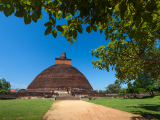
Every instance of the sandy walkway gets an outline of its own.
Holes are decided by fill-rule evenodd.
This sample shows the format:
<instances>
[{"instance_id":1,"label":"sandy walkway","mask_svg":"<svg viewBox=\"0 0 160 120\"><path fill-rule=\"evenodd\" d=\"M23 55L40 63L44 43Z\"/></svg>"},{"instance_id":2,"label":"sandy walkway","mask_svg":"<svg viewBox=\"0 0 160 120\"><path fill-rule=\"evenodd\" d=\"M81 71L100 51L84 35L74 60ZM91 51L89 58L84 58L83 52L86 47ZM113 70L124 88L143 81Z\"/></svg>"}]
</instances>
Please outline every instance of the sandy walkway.
<instances>
[{"instance_id":1,"label":"sandy walkway","mask_svg":"<svg viewBox=\"0 0 160 120\"><path fill-rule=\"evenodd\" d=\"M112 108L99 105L94 104L79 100L65 100L67 101L62 101L53 103L50 109L46 113L43 117L43 119L48 120L152 120L150 119L145 119L140 116L126 112L118 110Z\"/></svg>"}]
</instances>

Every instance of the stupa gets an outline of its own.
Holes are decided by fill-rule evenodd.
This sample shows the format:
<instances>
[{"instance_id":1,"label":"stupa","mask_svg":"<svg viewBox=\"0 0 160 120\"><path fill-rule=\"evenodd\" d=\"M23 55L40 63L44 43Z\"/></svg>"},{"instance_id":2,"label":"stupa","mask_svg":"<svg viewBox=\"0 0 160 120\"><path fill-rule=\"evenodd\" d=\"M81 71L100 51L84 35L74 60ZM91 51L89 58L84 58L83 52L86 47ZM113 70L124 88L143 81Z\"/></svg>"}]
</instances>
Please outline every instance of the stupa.
<instances>
[{"instance_id":1,"label":"stupa","mask_svg":"<svg viewBox=\"0 0 160 120\"><path fill-rule=\"evenodd\" d=\"M71 93L71 91L77 90L82 90L93 91L93 89L86 77L76 68L71 65L71 59L67 59L66 57L66 53L62 52L60 58L55 58L55 65L53 65L49 67L43 71L38 75L35 78L30 84L27 88L27 92L44 92L63 93Z\"/></svg>"}]
</instances>

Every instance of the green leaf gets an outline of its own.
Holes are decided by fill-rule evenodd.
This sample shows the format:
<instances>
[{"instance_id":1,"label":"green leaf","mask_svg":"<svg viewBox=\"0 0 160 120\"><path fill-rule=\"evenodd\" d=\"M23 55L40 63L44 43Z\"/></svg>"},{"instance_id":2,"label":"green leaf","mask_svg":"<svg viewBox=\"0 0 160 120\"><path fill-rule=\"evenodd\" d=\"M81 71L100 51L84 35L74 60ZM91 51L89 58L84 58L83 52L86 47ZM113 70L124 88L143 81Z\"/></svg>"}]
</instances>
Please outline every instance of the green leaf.
<instances>
[{"instance_id":1,"label":"green leaf","mask_svg":"<svg viewBox=\"0 0 160 120\"><path fill-rule=\"evenodd\" d=\"M111 17L112 15L112 10L108 9L107 12L108 12Z\"/></svg>"},{"instance_id":2,"label":"green leaf","mask_svg":"<svg viewBox=\"0 0 160 120\"><path fill-rule=\"evenodd\" d=\"M126 2L122 2L120 5L120 11L121 17L123 20L125 12L127 8Z\"/></svg>"},{"instance_id":3,"label":"green leaf","mask_svg":"<svg viewBox=\"0 0 160 120\"><path fill-rule=\"evenodd\" d=\"M33 21L36 23L37 23L38 15L35 13L34 12L31 16Z\"/></svg>"},{"instance_id":4,"label":"green leaf","mask_svg":"<svg viewBox=\"0 0 160 120\"><path fill-rule=\"evenodd\" d=\"M4 7L3 5L0 5L0 12L3 11Z\"/></svg>"},{"instance_id":5,"label":"green leaf","mask_svg":"<svg viewBox=\"0 0 160 120\"><path fill-rule=\"evenodd\" d=\"M65 20L67 20L70 16L71 15L66 15Z\"/></svg>"},{"instance_id":6,"label":"green leaf","mask_svg":"<svg viewBox=\"0 0 160 120\"><path fill-rule=\"evenodd\" d=\"M37 6L36 10L34 12L37 14L38 18L38 19L42 17L41 8L42 10L41 6Z\"/></svg>"},{"instance_id":7,"label":"green leaf","mask_svg":"<svg viewBox=\"0 0 160 120\"><path fill-rule=\"evenodd\" d=\"M72 30L69 30L68 35L71 39L72 36Z\"/></svg>"},{"instance_id":8,"label":"green leaf","mask_svg":"<svg viewBox=\"0 0 160 120\"><path fill-rule=\"evenodd\" d=\"M136 24L135 24L137 28L141 22L141 16L139 15L136 16L137 20L136 18Z\"/></svg>"},{"instance_id":9,"label":"green leaf","mask_svg":"<svg viewBox=\"0 0 160 120\"><path fill-rule=\"evenodd\" d=\"M67 39L68 33L69 32L65 32L65 39Z\"/></svg>"},{"instance_id":10,"label":"green leaf","mask_svg":"<svg viewBox=\"0 0 160 120\"><path fill-rule=\"evenodd\" d=\"M83 21L82 20L78 20L78 23L83 24Z\"/></svg>"},{"instance_id":11,"label":"green leaf","mask_svg":"<svg viewBox=\"0 0 160 120\"><path fill-rule=\"evenodd\" d=\"M152 25L152 30L155 30L157 26L157 21L155 21Z\"/></svg>"},{"instance_id":12,"label":"green leaf","mask_svg":"<svg viewBox=\"0 0 160 120\"><path fill-rule=\"evenodd\" d=\"M94 16L91 20L91 25L92 27L95 22L96 20Z\"/></svg>"},{"instance_id":13,"label":"green leaf","mask_svg":"<svg viewBox=\"0 0 160 120\"><path fill-rule=\"evenodd\" d=\"M146 8L148 11L152 11L157 8L157 4L156 1L152 0L150 4L149 2L146 6Z\"/></svg>"},{"instance_id":14,"label":"green leaf","mask_svg":"<svg viewBox=\"0 0 160 120\"><path fill-rule=\"evenodd\" d=\"M31 16L29 14L25 14L24 17L24 21L26 25L31 23Z\"/></svg>"},{"instance_id":15,"label":"green leaf","mask_svg":"<svg viewBox=\"0 0 160 120\"><path fill-rule=\"evenodd\" d=\"M101 34L103 32L101 28L100 31Z\"/></svg>"},{"instance_id":16,"label":"green leaf","mask_svg":"<svg viewBox=\"0 0 160 120\"><path fill-rule=\"evenodd\" d=\"M75 30L73 30L73 38L76 39L77 35L77 31Z\"/></svg>"},{"instance_id":17,"label":"green leaf","mask_svg":"<svg viewBox=\"0 0 160 120\"><path fill-rule=\"evenodd\" d=\"M74 44L73 43L73 41L70 41L70 45Z\"/></svg>"},{"instance_id":18,"label":"green leaf","mask_svg":"<svg viewBox=\"0 0 160 120\"><path fill-rule=\"evenodd\" d=\"M96 32L97 31L97 27L95 26L93 26L93 30Z\"/></svg>"},{"instance_id":19,"label":"green leaf","mask_svg":"<svg viewBox=\"0 0 160 120\"><path fill-rule=\"evenodd\" d=\"M68 37L67 41L72 41L72 37Z\"/></svg>"},{"instance_id":20,"label":"green leaf","mask_svg":"<svg viewBox=\"0 0 160 120\"><path fill-rule=\"evenodd\" d=\"M72 19L72 15L70 15L71 20Z\"/></svg>"},{"instance_id":21,"label":"green leaf","mask_svg":"<svg viewBox=\"0 0 160 120\"><path fill-rule=\"evenodd\" d=\"M71 25L71 20L68 20L67 22L69 27L70 23Z\"/></svg>"},{"instance_id":22,"label":"green leaf","mask_svg":"<svg viewBox=\"0 0 160 120\"><path fill-rule=\"evenodd\" d=\"M40 19L42 19L43 15L44 14L40 13Z\"/></svg>"},{"instance_id":23,"label":"green leaf","mask_svg":"<svg viewBox=\"0 0 160 120\"><path fill-rule=\"evenodd\" d=\"M24 17L25 13L25 10L23 9L19 9L19 11L16 11L15 16L20 17Z\"/></svg>"},{"instance_id":24,"label":"green leaf","mask_svg":"<svg viewBox=\"0 0 160 120\"><path fill-rule=\"evenodd\" d=\"M3 11L6 17L10 16L13 12L14 14L14 8L13 7L9 7L9 9L6 5L4 9L3 10Z\"/></svg>"},{"instance_id":25,"label":"green leaf","mask_svg":"<svg viewBox=\"0 0 160 120\"><path fill-rule=\"evenodd\" d=\"M43 25L45 26L48 27L46 26L51 27L52 25L52 23L50 22L48 22Z\"/></svg>"},{"instance_id":26,"label":"green leaf","mask_svg":"<svg viewBox=\"0 0 160 120\"><path fill-rule=\"evenodd\" d=\"M53 12L53 16L56 17L56 12Z\"/></svg>"},{"instance_id":27,"label":"green leaf","mask_svg":"<svg viewBox=\"0 0 160 120\"><path fill-rule=\"evenodd\" d=\"M54 26L55 22L55 21L53 17L50 17L50 21Z\"/></svg>"},{"instance_id":28,"label":"green leaf","mask_svg":"<svg viewBox=\"0 0 160 120\"><path fill-rule=\"evenodd\" d=\"M142 40L144 37L143 33L142 32L138 32L137 35L138 38Z\"/></svg>"},{"instance_id":29,"label":"green leaf","mask_svg":"<svg viewBox=\"0 0 160 120\"><path fill-rule=\"evenodd\" d=\"M66 16L66 10L67 9L63 8L63 12L61 13L63 13L62 18L65 18Z\"/></svg>"},{"instance_id":30,"label":"green leaf","mask_svg":"<svg viewBox=\"0 0 160 120\"><path fill-rule=\"evenodd\" d=\"M57 31L64 31L64 29L59 25L55 27L59 30Z\"/></svg>"},{"instance_id":31,"label":"green leaf","mask_svg":"<svg viewBox=\"0 0 160 120\"><path fill-rule=\"evenodd\" d=\"M133 39L135 35L135 31L131 31L129 37L131 39Z\"/></svg>"},{"instance_id":32,"label":"green leaf","mask_svg":"<svg viewBox=\"0 0 160 120\"><path fill-rule=\"evenodd\" d=\"M87 32L90 33L92 29L92 27L91 26L87 26L86 29Z\"/></svg>"},{"instance_id":33,"label":"green leaf","mask_svg":"<svg viewBox=\"0 0 160 120\"><path fill-rule=\"evenodd\" d=\"M58 19L59 21L62 15L62 13L59 13L58 15Z\"/></svg>"},{"instance_id":34,"label":"green leaf","mask_svg":"<svg viewBox=\"0 0 160 120\"><path fill-rule=\"evenodd\" d=\"M153 16L152 18L151 13L144 13L143 16L143 20L149 23L152 23Z\"/></svg>"},{"instance_id":35,"label":"green leaf","mask_svg":"<svg viewBox=\"0 0 160 120\"><path fill-rule=\"evenodd\" d=\"M83 26L79 25L77 27L79 33L82 33L82 27Z\"/></svg>"},{"instance_id":36,"label":"green leaf","mask_svg":"<svg viewBox=\"0 0 160 120\"><path fill-rule=\"evenodd\" d=\"M45 34L43 35L47 35L51 33L52 29L52 27L48 27L45 31Z\"/></svg>"},{"instance_id":37,"label":"green leaf","mask_svg":"<svg viewBox=\"0 0 160 120\"><path fill-rule=\"evenodd\" d=\"M77 39L72 39L75 41L77 41Z\"/></svg>"},{"instance_id":38,"label":"green leaf","mask_svg":"<svg viewBox=\"0 0 160 120\"><path fill-rule=\"evenodd\" d=\"M144 31L142 33L144 39L147 39L148 32Z\"/></svg>"},{"instance_id":39,"label":"green leaf","mask_svg":"<svg viewBox=\"0 0 160 120\"><path fill-rule=\"evenodd\" d=\"M49 21L51 19L52 15L51 10L49 13Z\"/></svg>"},{"instance_id":40,"label":"green leaf","mask_svg":"<svg viewBox=\"0 0 160 120\"><path fill-rule=\"evenodd\" d=\"M140 1L141 0L131 0L131 3L132 2L135 9L137 9L139 7ZM130 0L129 0L129 1L130 1Z\"/></svg>"},{"instance_id":41,"label":"green leaf","mask_svg":"<svg viewBox=\"0 0 160 120\"><path fill-rule=\"evenodd\" d=\"M52 32L52 34L54 37L55 39L57 36L57 32L55 28Z\"/></svg>"}]
</instances>

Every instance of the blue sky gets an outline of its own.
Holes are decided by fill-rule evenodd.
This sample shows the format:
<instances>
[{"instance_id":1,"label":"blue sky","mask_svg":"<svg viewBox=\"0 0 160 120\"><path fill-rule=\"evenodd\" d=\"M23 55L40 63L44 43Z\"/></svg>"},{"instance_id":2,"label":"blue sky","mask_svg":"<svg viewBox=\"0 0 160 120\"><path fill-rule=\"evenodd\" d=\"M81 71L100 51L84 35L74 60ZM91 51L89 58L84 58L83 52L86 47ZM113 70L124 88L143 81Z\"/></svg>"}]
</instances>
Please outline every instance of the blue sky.
<instances>
[{"instance_id":1,"label":"blue sky","mask_svg":"<svg viewBox=\"0 0 160 120\"><path fill-rule=\"evenodd\" d=\"M29 25L25 25L23 18L18 18L13 15L6 17L3 12L0 12L0 16L1 20L0 25L0 58L1 56L0 63L0 78L4 78L11 83L11 88L27 89L27 87L33 80L37 75L45 69L55 64L55 58L59 58L62 52L66 52L67 59L72 59L71 65L75 67L84 74L90 83L94 90L104 90L109 84L113 84L116 79L114 70L109 72L105 70L101 70L93 68L92 60L96 60L96 57L91 56L90 50L98 47L101 45L107 45L109 41L105 41L105 37L104 32L100 34L99 30L96 32L92 31L89 35L86 31L86 26L83 26L83 33L77 36L78 41L74 41L72 45L63 37L65 36L60 36L60 33L57 34L57 38L53 38L52 34L45 36L44 33L46 28L44 25L44 23L48 22L48 15L43 10L43 18L39 19L37 23L32 22ZM65 24L67 22L64 20L57 21L57 25ZM127 87L124 84L123 87Z\"/></svg>"}]
</instances>

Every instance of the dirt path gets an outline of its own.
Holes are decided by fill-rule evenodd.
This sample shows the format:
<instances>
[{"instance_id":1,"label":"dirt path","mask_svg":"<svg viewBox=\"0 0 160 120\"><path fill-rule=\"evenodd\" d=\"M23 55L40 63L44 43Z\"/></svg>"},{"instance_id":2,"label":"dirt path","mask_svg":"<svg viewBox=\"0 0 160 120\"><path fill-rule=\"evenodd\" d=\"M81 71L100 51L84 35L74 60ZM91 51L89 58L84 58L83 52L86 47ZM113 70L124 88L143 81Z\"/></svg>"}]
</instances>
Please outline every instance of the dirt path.
<instances>
[{"instance_id":1,"label":"dirt path","mask_svg":"<svg viewBox=\"0 0 160 120\"><path fill-rule=\"evenodd\" d=\"M65 100L67 101L62 101L53 103L50 109L46 113L43 117L44 120L150 120L152 119L147 119L140 117L142 116L137 115L122 111L118 110L112 108L99 105L94 104L79 100Z\"/></svg>"}]
</instances>

